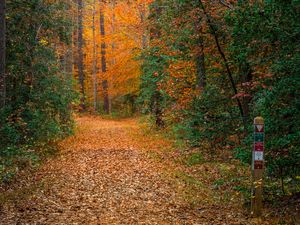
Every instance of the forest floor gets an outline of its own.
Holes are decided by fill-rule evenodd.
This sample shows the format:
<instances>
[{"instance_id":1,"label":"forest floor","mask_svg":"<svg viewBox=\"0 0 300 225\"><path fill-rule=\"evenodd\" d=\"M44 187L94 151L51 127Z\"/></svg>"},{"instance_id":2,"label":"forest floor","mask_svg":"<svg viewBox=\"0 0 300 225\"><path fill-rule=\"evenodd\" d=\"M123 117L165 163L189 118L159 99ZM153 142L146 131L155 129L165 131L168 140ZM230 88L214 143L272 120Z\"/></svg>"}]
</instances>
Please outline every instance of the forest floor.
<instances>
[{"instance_id":1,"label":"forest floor","mask_svg":"<svg viewBox=\"0 0 300 225\"><path fill-rule=\"evenodd\" d=\"M29 178L24 178L20 185L20 190L7 190L4 196L7 200L0 207L0 224L204 224L274 224L270 222L271 214L265 221L250 219L241 195L233 190L228 191L226 179L231 179L239 173L243 174L247 173L243 167L229 163L214 163L204 162L202 158L195 153L192 157L185 157L180 146L173 141L163 137L140 123L135 119L112 120L89 116L77 117L77 127L75 135L59 143L59 151L56 156L51 158ZM194 162L202 162L198 164Z\"/></svg>"}]
</instances>

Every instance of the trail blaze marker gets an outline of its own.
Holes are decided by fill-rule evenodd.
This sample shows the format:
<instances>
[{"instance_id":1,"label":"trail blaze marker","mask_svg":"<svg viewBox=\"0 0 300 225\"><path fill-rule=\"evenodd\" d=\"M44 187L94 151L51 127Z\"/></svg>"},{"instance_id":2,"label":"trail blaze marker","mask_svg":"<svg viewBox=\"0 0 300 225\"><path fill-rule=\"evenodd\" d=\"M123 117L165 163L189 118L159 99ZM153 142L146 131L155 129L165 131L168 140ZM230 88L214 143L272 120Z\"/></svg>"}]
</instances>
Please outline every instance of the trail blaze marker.
<instances>
[{"instance_id":1,"label":"trail blaze marker","mask_svg":"<svg viewBox=\"0 0 300 225\"><path fill-rule=\"evenodd\" d=\"M258 217L261 216L262 212L262 188L263 184L264 162L264 119L261 117L256 117L254 120L254 142L252 156L252 176L253 182L252 186L251 207L251 213L254 217Z\"/></svg>"}]
</instances>

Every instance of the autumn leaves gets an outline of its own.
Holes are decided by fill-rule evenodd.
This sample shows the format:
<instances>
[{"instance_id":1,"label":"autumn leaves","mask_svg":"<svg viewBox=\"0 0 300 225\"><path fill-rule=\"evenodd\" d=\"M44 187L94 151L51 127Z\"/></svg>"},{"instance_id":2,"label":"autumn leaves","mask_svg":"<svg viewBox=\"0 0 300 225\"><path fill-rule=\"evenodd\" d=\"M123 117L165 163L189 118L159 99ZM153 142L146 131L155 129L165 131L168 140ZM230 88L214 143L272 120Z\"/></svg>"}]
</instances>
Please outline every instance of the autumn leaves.
<instances>
[{"instance_id":1,"label":"autumn leaves","mask_svg":"<svg viewBox=\"0 0 300 225\"><path fill-rule=\"evenodd\" d=\"M81 94L81 110L90 110L107 113L111 113L113 110L114 101L125 95L137 95L139 87L140 65L140 61L136 59L141 49L147 45L147 37L145 31L145 24L147 9L147 1L112 1L108 2L93 0L88 0L84 1L78 1L77 20L77 29L74 33L74 38L77 52L75 62L75 76L78 81L78 89Z\"/></svg>"}]
</instances>

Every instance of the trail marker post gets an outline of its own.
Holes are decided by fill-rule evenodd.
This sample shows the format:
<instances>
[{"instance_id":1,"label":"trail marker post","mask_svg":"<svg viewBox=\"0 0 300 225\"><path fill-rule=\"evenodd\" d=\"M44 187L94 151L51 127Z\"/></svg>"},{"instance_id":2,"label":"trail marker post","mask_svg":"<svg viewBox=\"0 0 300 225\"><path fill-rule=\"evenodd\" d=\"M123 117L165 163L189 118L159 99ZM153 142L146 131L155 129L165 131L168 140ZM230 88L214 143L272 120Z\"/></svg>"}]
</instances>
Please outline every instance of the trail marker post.
<instances>
[{"instance_id":1,"label":"trail marker post","mask_svg":"<svg viewBox=\"0 0 300 225\"><path fill-rule=\"evenodd\" d=\"M256 117L254 120L254 142L252 154L252 185L251 208L251 214L255 217L260 217L262 213L262 200L263 184L264 162L264 119L261 117Z\"/></svg>"}]
</instances>

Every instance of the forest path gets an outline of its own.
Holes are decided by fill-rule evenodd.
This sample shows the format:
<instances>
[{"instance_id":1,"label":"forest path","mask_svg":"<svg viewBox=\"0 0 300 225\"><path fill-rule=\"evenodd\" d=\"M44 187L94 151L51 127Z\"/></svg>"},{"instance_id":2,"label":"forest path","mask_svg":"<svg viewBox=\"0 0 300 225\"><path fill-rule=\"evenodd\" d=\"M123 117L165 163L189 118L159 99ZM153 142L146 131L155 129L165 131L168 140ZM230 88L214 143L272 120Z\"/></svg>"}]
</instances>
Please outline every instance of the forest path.
<instances>
[{"instance_id":1,"label":"forest path","mask_svg":"<svg viewBox=\"0 0 300 225\"><path fill-rule=\"evenodd\" d=\"M197 209L186 202L176 189L172 180L166 172L172 165L159 160L153 160L147 153L147 149L168 148L168 144L162 140L154 142L149 134L145 133L135 119L117 120L108 120L97 117L85 117L77 118L78 127L75 135L61 142L59 156L49 160L35 175L35 182L44 184L28 199L24 202L7 209L2 224L243 224L241 223L231 223L225 211L217 207L212 210L206 210L204 206Z\"/></svg>"}]
</instances>

